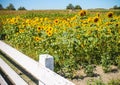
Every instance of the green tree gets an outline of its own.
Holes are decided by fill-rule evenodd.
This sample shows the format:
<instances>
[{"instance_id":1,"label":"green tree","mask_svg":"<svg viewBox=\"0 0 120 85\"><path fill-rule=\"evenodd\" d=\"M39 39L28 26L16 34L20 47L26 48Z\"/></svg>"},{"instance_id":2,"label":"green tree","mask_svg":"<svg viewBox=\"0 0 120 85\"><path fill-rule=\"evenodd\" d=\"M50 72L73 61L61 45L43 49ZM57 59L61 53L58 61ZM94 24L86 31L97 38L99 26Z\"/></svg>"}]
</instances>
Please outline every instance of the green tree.
<instances>
[{"instance_id":1,"label":"green tree","mask_svg":"<svg viewBox=\"0 0 120 85\"><path fill-rule=\"evenodd\" d=\"M114 7L113 5L113 9L120 9L120 6L115 5Z\"/></svg>"},{"instance_id":2,"label":"green tree","mask_svg":"<svg viewBox=\"0 0 120 85\"><path fill-rule=\"evenodd\" d=\"M0 5L0 10L3 10L4 9L1 3Z\"/></svg>"},{"instance_id":3,"label":"green tree","mask_svg":"<svg viewBox=\"0 0 120 85\"><path fill-rule=\"evenodd\" d=\"M68 9L74 9L74 6L71 4L70 4L65 8Z\"/></svg>"},{"instance_id":4,"label":"green tree","mask_svg":"<svg viewBox=\"0 0 120 85\"><path fill-rule=\"evenodd\" d=\"M19 7L18 10L26 10L26 8L24 7Z\"/></svg>"},{"instance_id":5,"label":"green tree","mask_svg":"<svg viewBox=\"0 0 120 85\"><path fill-rule=\"evenodd\" d=\"M119 7L116 5L112 7L114 8L112 9L117 9Z\"/></svg>"},{"instance_id":6,"label":"green tree","mask_svg":"<svg viewBox=\"0 0 120 85\"><path fill-rule=\"evenodd\" d=\"M83 8L79 5L77 5L76 4L75 9L81 9Z\"/></svg>"},{"instance_id":7,"label":"green tree","mask_svg":"<svg viewBox=\"0 0 120 85\"><path fill-rule=\"evenodd\" d=\"M16 10L13 4L10 3L6 8L8 10Z\"/></svg>"}]
</instances>

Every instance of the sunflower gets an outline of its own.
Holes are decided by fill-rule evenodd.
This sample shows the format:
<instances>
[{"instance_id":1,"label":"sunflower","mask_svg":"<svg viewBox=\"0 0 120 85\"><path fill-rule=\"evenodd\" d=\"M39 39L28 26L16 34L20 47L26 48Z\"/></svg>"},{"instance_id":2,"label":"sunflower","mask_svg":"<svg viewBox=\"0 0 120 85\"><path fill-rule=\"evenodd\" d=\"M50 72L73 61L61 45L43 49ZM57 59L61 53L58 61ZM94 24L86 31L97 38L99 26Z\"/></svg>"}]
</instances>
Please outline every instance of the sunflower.
<instances>
[{"instance_id":1,"label":"sunflower","mask_svg":"<svg viewBox=\"0 0 120 85\"><path fill-rule=\"evenodd\" d=\"M55 23L57 24L59 21L58 19L55 19L54 22Z\"/></svg>"},{"instance_id":2,"label":"sunflower","mask_svg":"<svg viewBox=\"0 0 120 85\"><path fill-rule=\"evenodd\" d=\"M37 30L39 33L40 31L41 30L44 28L39 26L38 25Z\"/></svg>"},{"instance_id":3,"label":"sunflower","mask_svg":"<svg viewBox=\"0 0 120 85\"><path fill-rule=\"evenodd\" d=\"M79 14L81 15L79 16L85 16L86 15L86 11L85 10L81 10Z\"/></svg>"},{"instance_id":4,"label":"sunflower","mask_svg":"<svg viewBox=\"0 0 120 85\"><path fill-rule=\"evenodd\" d=\"M99 19L98 17L95 17L93 21L96 23L100 20Z\"/></svg>"},{"instance_id":5,"label":"sunflower","mask_svg":"<svg viewBox=\"0 0 120 85\"><path fill-rule=\"evenodd\" d=\"M109 17L107 18L112 18L113 16L113 12L108 12L107 16Z\"/></svg>"},{"instance_id":6,"label":"sunflower","mask_svg":"<svg viewBox=\"0 0 120 85\"><path fill-rule=\"evenodd\" d=\"M41 38L37 36L36 38L35 36L35 41L37 42L41 40Z\"/></svg>"},{"instance_id":7,"label":"sunflower","mask_svg":"<svg viewBox=\"0 0 120 85\"><path fill-rule=\"evenodd\" d=\"M48 27L47 31L53 31L53 28L52 27Z\"/></svg>"},{"instance_id":8,"label":"sunflower","mask_svg":"<svg viewBox=\"0 0 120 85\"><path fill-rule=\"evenodd\" d=\"M53 32L49 30L46 30L46 34L49 36L52 36Z\"/></svg>"},{"instance_id":9,"label":"sunflower","mask_svg":"<svg viewBox=\"0 0 120 85\"><path fill-rule=\"evenodd\" d=\"M46 33L48 36L52 36L53 33L53 29L51 27L47 29L46 32Z\"/></svg>"},{"instance_id":10,"label":"sunflower","mask_svg":"<svg viewBox=\"0 0 120 85\"><path fill-rule=\"evenodd\" d=\"M118 23L117 22L116 27L118 27Z\"/></svg>"}]
</instances>

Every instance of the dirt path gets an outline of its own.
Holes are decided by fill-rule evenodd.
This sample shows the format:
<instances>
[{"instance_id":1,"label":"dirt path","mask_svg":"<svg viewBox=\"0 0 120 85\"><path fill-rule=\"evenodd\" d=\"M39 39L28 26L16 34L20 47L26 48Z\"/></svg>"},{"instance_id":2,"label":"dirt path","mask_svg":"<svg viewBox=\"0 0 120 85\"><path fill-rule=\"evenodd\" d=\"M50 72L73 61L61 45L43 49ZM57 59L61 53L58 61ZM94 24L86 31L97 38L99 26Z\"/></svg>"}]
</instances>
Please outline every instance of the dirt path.
<instances>
[{"instance_id":1,"label":"dirt path","mask_svg":"<svg viewBox=\"0 0 120 85\"><path fill-rule=\"evenodd\" d=\"M87 81L88 81L92 82L93 80L100 79L105 83L106 83L113 79L120 79L120 70L116 69L118 68L114 66L112 66L112 72L106 73L104 73L101 66L97 66L95 72L94 73L98 75L95 77L85 77L82 79L75 80L75 79L71 81L74 83L76 84L74 85L87 85ZM84 77L85 75L82 70L78 72L80 73L78 74L82 74Z\"/></svg>"}]
</instances>

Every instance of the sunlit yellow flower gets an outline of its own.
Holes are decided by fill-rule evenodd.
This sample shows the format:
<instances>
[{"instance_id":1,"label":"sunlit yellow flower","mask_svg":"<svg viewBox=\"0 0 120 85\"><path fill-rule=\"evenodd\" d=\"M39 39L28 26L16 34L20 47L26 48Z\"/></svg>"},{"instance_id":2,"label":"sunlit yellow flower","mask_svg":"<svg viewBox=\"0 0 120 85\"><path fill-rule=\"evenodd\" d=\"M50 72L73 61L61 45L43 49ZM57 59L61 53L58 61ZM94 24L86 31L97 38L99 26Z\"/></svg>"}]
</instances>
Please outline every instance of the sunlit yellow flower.
<instances>
[{"instance_id":1,"label":"sunlit yellow flower","mask_svg":"<svg viewBox=\"0 0 120 85\"><path fill-rule=\"evenodd\" d=\"M11 20L10 18L10 24L15 24L16 22L16 18L12 18Z\"/></svg>"},{"instance_id":2,"label":"sunlit yellow flower","mask_svg":"<svg viewBox=\"0 0 120 85\"><path fill-rule=\"evenodd\" d=\"M41 38L37 36L37 37L34 38L36 42L41 41L43 39Z\"/></svg>"},{"instance_id":3,"label":"sunlit yellow flower","mask_svg":"<svg viewBox=\"0 0 120 85\"><path fill-rule=\"evenodd\" d=\"M75 16L71 18L71 21L75 20L77 18L76 14Z\"/></svg>"},{"instance_id":4,"label":"sunlit yellow flower","mask_svg":"<svg viewBox=\"0 0 120 85\"><path fill-rule=\"evenodd\" d=\"M85 20L84 19L83 24L87 24L87 21Z\"/></svg>"},{"instance_id":5,"label":"sunlit yellow flower","mask_svg":"<svg viewBox=\"0 0 120 85\"><path fill-rule=\"evenodd\" d=\"M92 17L88 18L87 22L88 20L88 22L92 22L92 18L90 18Z\"/></svg>"},{"instance_id":6,"label":"sunlit yellow flower","mask_svg":"<svg viewBox=\"0 0 120 85\"><path fill-rule=\"evenodd\" d=\"M46 30L51 31L53 31L53 29L54 28L50 27Z\"/></svg>"},{"instance_id":7,"label":"sunlit yellow flower","mask_svg":"<svg viewBox=\"0 0 120 85\"><path fill-rule=\"evenodd\" d=\"M112 25L112 22L106 22L105 25Z\"/></svg>"},{"instance_id":8,"label":"sunlit yellow flower","mask_svg":"<svg viewBox=\"0 0 120 85\"><path fill-rule=\"evenodd\" d=\"M30 19L26 19L25 23L30 23Z\"/></svg>"},{"instance_id":9,"label":"sunlit yellow flower","mask_svg":"<svg viewBox=\"0 0 120 85\"><path fill-rule=\"evenodd\" d=\"M53 29L54 28L50 27L46 30L46 34L49 36L51 36L53 33Z\"/></svg>"},{"instance_id":10,"label":"sunlit yellow flower","mask_svg":"<svg viewBox=\"0 0 120 85\"><path fill-rule=\"evenodd\" d=\"M56 24L60 21L57 19L55 19L54 22Z\"/></svg>"},{"instance_id":11,"label":"sunlit yellow flower","mask_svg":"<svg viewBox=\"0 0 120 85\"><path fill-rule=\"evenodd\" d=\"M113 16L113 12L108 12L107 14L108 18L112 18Z\"/></svg>"},{"instance_id":12,"label":"sunlit yellow flower","mask_svg":"<svg viewBox=\"0 0 120 85\"><path fill-rule=\"evenodd\" d=\"M53 32L51 31L46 31L46 33L48 36L52 36Z\"/></svg>"},{"instance_id":13,"label":"sunlit yellow flower","mask_svg":"<svg viewBox=\"0 0 120 85\"><path fill-rule=\"evenodd\" d=\"M19 29L19 33L23 33L25 31L23 29Z\"/></svg>"},{"instance_id":14,"label":"sunlit yellow flower","mask_svg":"<svg viewBox=\"0 0 120 85\"><path fill-rule=\"evenodd\" d=\"M37 17L35 17L34 20L35 22L39 22L39 18Z\"/></svg>"},{"instance_id":15,"label":"sunlit yellow flower","mask_svg":"<svg viewBox=\"0 0 120 85\"><path fill-rule=\"evenodd\" d=\"M43 28L42 26L38 26L37 29L38 33L39 32L44 29Z\"/></svg>"},{"instance_id":16,"label":"sunlit yellow flower","mask_svg":"<svg viewBox=\"0 0 120 85\"><path fill-rule=\"evenodd\" d=\"M43 19L46 21L50 20L46 17Z\"/></svg>"}]
</instances>

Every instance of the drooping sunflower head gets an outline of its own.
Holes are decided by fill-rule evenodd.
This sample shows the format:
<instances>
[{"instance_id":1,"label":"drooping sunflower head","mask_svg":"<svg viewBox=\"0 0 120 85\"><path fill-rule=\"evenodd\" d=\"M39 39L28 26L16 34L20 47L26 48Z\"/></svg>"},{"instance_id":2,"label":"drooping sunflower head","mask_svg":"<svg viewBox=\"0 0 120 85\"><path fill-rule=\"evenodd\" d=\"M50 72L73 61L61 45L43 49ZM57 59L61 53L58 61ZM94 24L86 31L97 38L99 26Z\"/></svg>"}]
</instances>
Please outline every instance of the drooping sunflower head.
<instances>
[{"instance_id":1,"label":"drooping sunflower head","mask_svg":"<svg viewBox=\"0 0 120 85\"><path fill-rule=\"evenodd\" d=\"M113 12L108 12L107 14L108 18L112 18L113 16Z\"/></svg>"}]
</instances>

